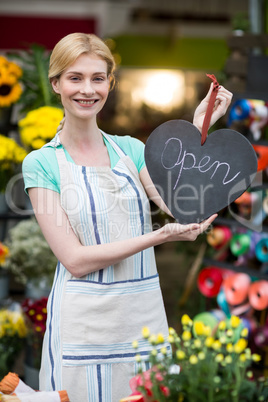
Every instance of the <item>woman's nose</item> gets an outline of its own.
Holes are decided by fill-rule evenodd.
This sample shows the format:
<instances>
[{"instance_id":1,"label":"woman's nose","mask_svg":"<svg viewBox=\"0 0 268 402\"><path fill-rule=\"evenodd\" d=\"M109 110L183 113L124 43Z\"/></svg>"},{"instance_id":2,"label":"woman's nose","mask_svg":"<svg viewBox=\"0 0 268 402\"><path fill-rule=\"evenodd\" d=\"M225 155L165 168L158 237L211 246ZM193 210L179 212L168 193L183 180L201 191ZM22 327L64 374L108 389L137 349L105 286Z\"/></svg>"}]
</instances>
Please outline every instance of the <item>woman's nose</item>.
<instances>
[{"instance_id":1,"label":"woman's nose","mask_svg":"<svg viewBox=\"0 0 268 402\"><path fill-rule=\"evenodd\" d=\"M95 94L95 91L92 86L90 82L88 81L86 81L82 87L81 86L80 92L83 94L87 96L91 96Z\"/></svg>"}]
</instances>

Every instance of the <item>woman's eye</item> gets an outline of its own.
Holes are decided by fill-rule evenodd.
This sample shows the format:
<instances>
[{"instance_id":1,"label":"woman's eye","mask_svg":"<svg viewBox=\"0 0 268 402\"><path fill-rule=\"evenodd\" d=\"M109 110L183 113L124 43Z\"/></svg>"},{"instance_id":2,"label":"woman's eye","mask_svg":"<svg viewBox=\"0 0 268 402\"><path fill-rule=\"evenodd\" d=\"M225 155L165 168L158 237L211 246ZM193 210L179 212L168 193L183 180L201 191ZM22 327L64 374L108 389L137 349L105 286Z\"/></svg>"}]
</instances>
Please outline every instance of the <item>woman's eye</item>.
<instances>
[{"instance_id":1,"label":"woman's eye","mask_svg":"<svg viewBox=\"0 0 268 402\"><path fill-rule=\"evenodd\" d=\"M103 81L104 81L104 78L102 77L97 77L93 79L95 80L93 81L98 81L96 82L100 81L98 82Z\"/></svg>"},{"instance_id":2,"label":"woman's eye","mask_svg":"<svg viewBox=\"0 0 268 402\"><path fill-rule=\"evenodd\" d=\"M69 78L73 81L78 81L79 79L79 77L71 77Z\"/></svg>"}]
</instances>

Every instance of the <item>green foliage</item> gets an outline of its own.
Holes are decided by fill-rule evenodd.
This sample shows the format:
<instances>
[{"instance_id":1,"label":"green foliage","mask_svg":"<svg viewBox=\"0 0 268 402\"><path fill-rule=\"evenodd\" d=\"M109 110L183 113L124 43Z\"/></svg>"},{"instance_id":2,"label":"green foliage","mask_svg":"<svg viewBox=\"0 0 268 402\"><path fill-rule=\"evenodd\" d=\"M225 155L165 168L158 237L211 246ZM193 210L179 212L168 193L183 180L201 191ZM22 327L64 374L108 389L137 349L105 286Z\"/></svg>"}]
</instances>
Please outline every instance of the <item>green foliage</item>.
<instances>
[{"instance_id":1,"label":"green foliage","mask_svg":"<svg viewBox=\"0 0 268 402\"><path fill-rule=\"evenodd\" d=\"M44 47L37 44L32 44L28 50L10 54L10 57L17 59L20 63L23 70L23 74L20 80L23 86L23 93L18 103L22 105L21 111L25 113L43 106L59 106L58 99L52 91L48 76L49 60L50 54Z\"/></svg>"}]
</instances>

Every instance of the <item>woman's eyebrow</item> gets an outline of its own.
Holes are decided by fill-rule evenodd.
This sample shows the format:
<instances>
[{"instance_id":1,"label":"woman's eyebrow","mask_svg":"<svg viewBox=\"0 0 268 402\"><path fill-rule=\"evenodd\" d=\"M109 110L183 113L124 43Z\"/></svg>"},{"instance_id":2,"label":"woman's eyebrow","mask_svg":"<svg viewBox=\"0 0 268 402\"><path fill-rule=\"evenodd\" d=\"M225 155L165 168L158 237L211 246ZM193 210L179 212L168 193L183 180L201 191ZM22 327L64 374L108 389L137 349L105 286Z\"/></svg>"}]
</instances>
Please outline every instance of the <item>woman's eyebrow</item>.
<instances>
[{"instance_id":1,"label":"woman's eyebrow","mask_svg":"<svg viewBox=\"0 0 268 402\"><path fill-rule=\"evenodd\" d=\"M67 74L71 74L82 75L85 73L74 71L68 71ZM106 75L108 73L104 71L99 71L101 72L95 72L91 75L98 75L102 74Z\"/></svg>"}]
</instances>

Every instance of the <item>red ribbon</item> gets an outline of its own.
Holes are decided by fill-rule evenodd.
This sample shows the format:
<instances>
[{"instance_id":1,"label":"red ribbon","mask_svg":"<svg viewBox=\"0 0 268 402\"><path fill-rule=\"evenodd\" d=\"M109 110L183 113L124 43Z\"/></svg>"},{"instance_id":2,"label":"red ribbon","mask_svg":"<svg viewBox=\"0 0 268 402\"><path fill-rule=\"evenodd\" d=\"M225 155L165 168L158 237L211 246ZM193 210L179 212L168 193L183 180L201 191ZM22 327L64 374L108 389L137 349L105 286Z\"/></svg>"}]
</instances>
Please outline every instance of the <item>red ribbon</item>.
<instances>
[{"instance_id":1,"label":"red ribbon","mask_svg":"<svg viewBox=\"0 0 268 402\"><path fill-rule=\"evenodd\" d=\"M219 84L217 81L216 77L212 74L206 74L213 82L213 87L211 95L209 101L202 128L201 139L201 144L202 146L205 142L207 138L207 134L209 127L214 106L216 98L219 88Z\"/></svg>"}]
</instances>

